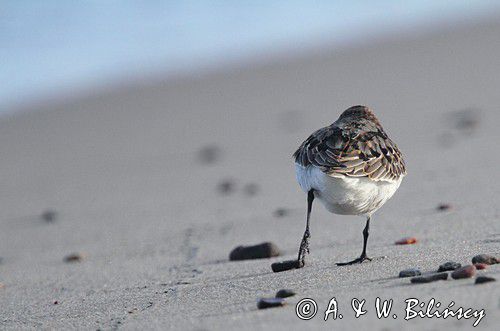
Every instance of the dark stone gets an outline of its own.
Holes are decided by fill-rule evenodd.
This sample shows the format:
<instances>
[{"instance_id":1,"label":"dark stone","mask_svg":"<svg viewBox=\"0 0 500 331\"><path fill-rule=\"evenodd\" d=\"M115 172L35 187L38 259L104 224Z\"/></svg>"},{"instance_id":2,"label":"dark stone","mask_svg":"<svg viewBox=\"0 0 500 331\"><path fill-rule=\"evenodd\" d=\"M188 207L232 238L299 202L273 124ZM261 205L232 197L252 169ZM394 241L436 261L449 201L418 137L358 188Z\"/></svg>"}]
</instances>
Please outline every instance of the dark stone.
<instances>
[{"instance_id":1,"label":"dark stone","mask_svg":"<svg viewBox=\"0 0 500 331\"><path fill-rule=\"evenodd\" d=\"M235 188L235 184L233 180L229 179L225 179L225 180L220 181L217 187L218 192L224 195L227 195L233 192Z\"/></svg>"},{"instance_id":2,"label":"dark stone","mask_svg":"<svg viewBox=\"0 0 500 331\"><path fill-rule=\"evenodd\" d=\"M275 296L277 297L275 298L285 298L293 296L296 294L293 290L287 289L282 289L278 291Z\"/></svg>"},{"instance_id":3,"label":"dark stone","mask_svg":"<svg viewBox=\"0 0 500 331\"><path fill-rule=\"evenodd\" d=\"M496 281L496 279L492 277L484 276L478 276L475 281L475 284L482 284L484 283Z\"/></svg>"},{"instance_id":4,"label":"dark stone","mask_svg":"<svg viewBox=\"0 0 500 331\"><path fill-rule=\"evenodd\" d=\"M258 309L263 309L277 307L281 307L285 305L286 303L284 299L282 298L262 298L258 300L257 305Z\"/></svg>"},{"instance_id":5,"label":"dark stone","mask_svg":"<svg viewBox=\"0 0 500 331\"><path fill-rule=\"evenodd\" d=\"M472 263L475 264L482 263L490 265L500 263L500 260L497 258L493 256L485 254L479 254L481 255L477 255L472 258Z\"/></svg>"},{"instance_id":6,"label":"dark stone","mask_svg":"<svg viewBox=\"0 0 500 331\"><path fill-rule=\"evenodd\" d=\"M285 260L287 261L278 262L274 263L271 265L273 272L281 272L293 269L298 269L303 267L304 265L301 261L297 260Z\"/></svg>"},{"instance_id":7,"label":"dark stone","mask_svg":"<svg viewBox=\"0 0 500 331\"><path fill-rule=\"evenodd\" d=\"M275 257L280 255L280 252L278 248L275 244L269 242L265 242L257 245L251 246L239 246L232 250L228 258L232 261L252 259L257 259Z\"/></svg>"},{"instance_id":8,"label":"dark stone","mask_svg":"<svg viewBox=\"0 0 500 331\"><path fill-rule=\"evenodd\" d=\"M56 221L57 217L57 212L53 210L45 210L41 215L42 220L48 223L50 223Z\"/></svg>"},{"instance_id":9,"label":"dark stone","mask_svg":"<svg viewBox=\"0 0 500 331\"><path fill-rule=\"evenodd\" d=\"M411 283L428 283L441 280L447 280L448 276L448 273L436 273L438 274L434 274L427 276L423 276L415 277L411 279Z\"/></svg>"},{"instance_id":10,"label":"dark stone","mask_svg":"<svg viewBox=\"0 0 500 331\"><path fill-rule=\"evenodd\" d=\"M411 269L407 269L400 271L399 276L400 277L402 278L407 277L412 277L419 276L421 275L421 271L419 269L413 268L409 268Z\"/></svg>"},{"instance_id":11,"label":"dark stone","mask_svg":"<svg viewBox=\"0 0 500 331\"><path fill-rule=\"evenodd\" d=\"M461 264L456 262L450 261L449 261L439 266L438 272L451 271L455 270L461 267Z\"/></svg>"},{"instance_id":12,"label":"dark stone","mask_svg":"<svg viewBox=\"0 0 500 331\"><path fill-rule=\"evenodd\" d=\"M476 273L476 268L472 265L468 265L457 269L451 273L451 277L454 279L458 279L469 278L473 277Z\"/></svg>"},{"instance_id":13,"label":"dark stone","mask_svg":"<svg viewBox=\"0 0 500 331\"><path fill-rule=\"evenodd\" d=\"M64 262L70 263L73 262L79 262L83 260L85 256L83 254L77 253L72 253L74 254L70 254L64 257Z\"/></svg>"},{"instance_id":14,"label":"dark stone","mask_svg":"<svg viewBox=\"0 0 500 331\"><path fill-rule=\"evenodd\" d=\"M446 211L451 209L452 208L451 204L444 203L439 205L438 204L437 210L442 211Z\"/></svg>"}]
</instances>

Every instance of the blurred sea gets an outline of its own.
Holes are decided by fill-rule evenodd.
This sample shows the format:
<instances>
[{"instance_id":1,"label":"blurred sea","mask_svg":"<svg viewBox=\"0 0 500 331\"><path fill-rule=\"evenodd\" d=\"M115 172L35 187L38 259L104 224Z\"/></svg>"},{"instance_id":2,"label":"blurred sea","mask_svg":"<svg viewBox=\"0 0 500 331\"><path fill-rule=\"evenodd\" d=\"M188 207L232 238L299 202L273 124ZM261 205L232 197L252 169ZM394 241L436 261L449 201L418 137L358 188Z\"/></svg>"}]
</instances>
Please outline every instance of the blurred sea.
<instances>
[{"instance_id":1,"label":"blurred sea","mask_svg":"<svg viewBox=\"0 0 500 331\"><path fill-rule=\"evenodd\" d=\"M444 24L453 24L480 18L500 10L500 1L386 0L373 1L365 0L338 1L258 0L251 1L225 0L180 0L160 1L106 0L69 1L47 0L2 0L0 4L0 111L6 111L10 106L42 97L74 92L88 87L105 85L124 79L160 72L164 74L185 74L204 68L210 68L243 61L279 52L290 53L324 45L339 47L366 41L388 34L395 34L427 29Z\"/></svg>"}]
</instances>

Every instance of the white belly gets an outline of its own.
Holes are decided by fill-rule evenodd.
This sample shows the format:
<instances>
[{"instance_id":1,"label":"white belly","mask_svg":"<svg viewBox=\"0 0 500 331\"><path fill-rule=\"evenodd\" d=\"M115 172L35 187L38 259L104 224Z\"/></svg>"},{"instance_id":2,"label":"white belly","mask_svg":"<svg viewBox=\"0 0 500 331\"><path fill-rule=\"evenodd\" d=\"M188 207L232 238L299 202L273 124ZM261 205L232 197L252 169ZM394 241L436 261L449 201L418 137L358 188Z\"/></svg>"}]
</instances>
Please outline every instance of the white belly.
<instances>
[{"instance_id":1,"label":"white belly","mask_svg":"<svg viewBox=\"0 0 500 331\"><path fill-rule=\"evenodd\" d=\"M344 177L340 178L328 176L318 168L314 166L303 167L296 164L296 173L297 179L301 187L305 192L314 189L315 197L319 199L328 210L333 213L345 215L370 215L382 206L387 200L391 198L398 188L402 180L402 177L393 182L381 181L374 181L366 177Z\"/></svg>"}]
</instances>

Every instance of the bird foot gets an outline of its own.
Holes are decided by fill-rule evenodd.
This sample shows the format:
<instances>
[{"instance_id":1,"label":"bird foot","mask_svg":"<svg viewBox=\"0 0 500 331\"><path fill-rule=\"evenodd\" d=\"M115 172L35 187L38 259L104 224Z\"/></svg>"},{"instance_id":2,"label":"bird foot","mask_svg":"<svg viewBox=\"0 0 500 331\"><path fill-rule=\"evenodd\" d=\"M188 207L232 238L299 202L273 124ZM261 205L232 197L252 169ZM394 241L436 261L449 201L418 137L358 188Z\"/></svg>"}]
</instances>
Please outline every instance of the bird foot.
<instances>
[{"instance_id":1,"label":"bird foot","mask_svg":"<svg viewBox=\"0 0 500 331\"><path fill-rule=\"evenodd\" d=\"M298 260L300 264L304 265L305 261L305 255L308 254L309 254L309 234L306 234L302 240L301 244L300 242L299 255Z\"/></svg>"},{"instance_id":2,"label":"bird foot","mask_svg":"<svg viewBox=\"0 0 500 331\"><path fill-rule=\"evenodd\" d=\"M337 266L343 266L356 264L365 262L366 261L372 261L372 259L366 256L360 256L360 257L356 259L349 262L336 263Z\"/></svg>"}]
</instances>

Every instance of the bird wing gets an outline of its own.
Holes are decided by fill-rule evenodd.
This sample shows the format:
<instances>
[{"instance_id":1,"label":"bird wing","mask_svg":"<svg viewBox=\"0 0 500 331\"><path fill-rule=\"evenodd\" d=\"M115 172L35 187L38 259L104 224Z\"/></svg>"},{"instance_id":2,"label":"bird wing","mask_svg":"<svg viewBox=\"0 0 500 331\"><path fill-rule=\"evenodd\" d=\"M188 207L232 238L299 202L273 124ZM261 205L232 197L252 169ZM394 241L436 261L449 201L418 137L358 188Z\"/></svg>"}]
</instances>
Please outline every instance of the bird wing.
<instances>
[{"instance_id":1,"label":"bird wing","mask_svg":"<svg viewBox=\"0 0 500 331\"><path fill-rule=\"evenodd\" d=\"M302 166L315 165L325 173L334 177L367 177L376 181L395 181L406 174L406 167L401 153L397 147L380 127L375 131L359 131L347 130L334 126L329 126L318 130L308 137L294 154L295 162Z\"/></svg>"}]
</instances>

